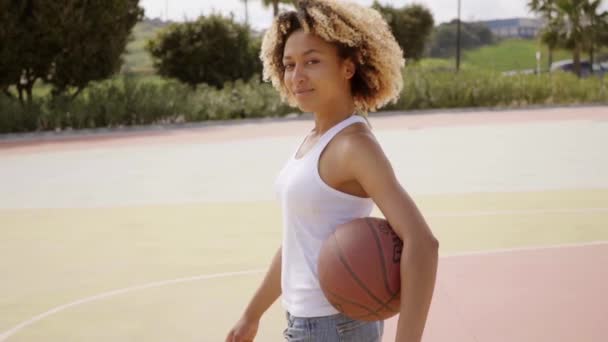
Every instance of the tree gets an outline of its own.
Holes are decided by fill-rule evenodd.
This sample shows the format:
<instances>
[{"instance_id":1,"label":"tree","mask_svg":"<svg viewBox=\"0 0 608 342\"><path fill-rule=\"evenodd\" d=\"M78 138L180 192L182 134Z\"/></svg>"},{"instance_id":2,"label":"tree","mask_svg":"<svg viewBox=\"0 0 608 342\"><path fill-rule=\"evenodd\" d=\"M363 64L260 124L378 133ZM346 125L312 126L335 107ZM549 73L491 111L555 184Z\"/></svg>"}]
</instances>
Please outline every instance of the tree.
<instances>
[{"instance_id":1,"label":"tree","mask_svg":"<svg viewBox=\"0 0 608 342\"><path fill-rule=\"evenodd\" d=\"M421 58L424 52L426 43L434 25L434 21L432 13L424 6L415 4L397 8L387 5L382 5L375 0L372 7L380 12L389 25L396 40L404 52L404 58L416 60Z\"/></svg>"},{"instance_id":2,"label":"tree","mask_svg":"<svg viewBox=\"0 0 608 342\"><path fill-rule=\"evenodd\" d=\"M155 68L160 75L175 78L195 88L199 84L204 83L221 88L225 82L240 79L248 79L256 73L261 73L261 63L258 57L261 44L260 40L252 36L248 26L234 21L233 17L224 17L216 13L208 17L199 17L196 21L192 22L173 24L158 34L156 38L148 42L147 49L153 57Z\"/></svg>"},{"instance_id":3,"label":"tree","mask_svg":"<svg viewBox=\"0 0 608 342\"><path fill-rule=\"evenodd\" d=\"M575 73L580 77L581 73L581 55L584 49L590 51L592 56L594 47L603 42L604 33L608 25L608 13L605 11L601 13L596 13L601 4L602 0L530 0L527 5L531 10L540 14L548 21L540 38L550 46L565 48L572 51L573 55L573 60Z\"/></svg>"},{"instance_id":4,"label":"tree","mask_svg":"<svg viewBox=\"0 0 608 342\"><path fill-rule=\"evenodd\" d=\"M273 16L277 18L279 11L279 3L291 4L294 1L290 0L262 0L262 5L265 7L272 7L273 11Z\"/></svg>"},{"instance_id":5,"label":"tree","mask_svg":"<svg viewBox=\"0 0 608 342\"><path fill-rule=\"evenodd\" d=\"M554 24L548 24L540 33L540 38L541 42L548 46L548 68L550 68L553 63L553 53L560 45L559 27L558 29Z\"/></svg>"},{"instance_id":6,"label":"tree","mask_svg":"<svg viewBox=\"0 0 608 342\"><path fill-rule=\"evenodd\" d=\"M18 22L9 11L9 4L8 0L0 0L0 21L3 25L0 25L0 90L7 96L11 97L13 96L9 91L9 87L14 84L19 85L20 83L21 71L19 67L20 57L15 51L18 47L14 45L13 49L9 49L9 44L14 43L19 41L20 29ZM22 55L20 59L24 59L28 57Z\"/></svg>"},{"instance_id":7,"label":"tree","mask_svg":"<svg viewBox=\"0 0 608 342\"><path fill-rule=\"evenodd\" d=\"M240 0L244 5L244 10L245 24L248 25L249 25L249 7L248 0Z\"/></svg>"},{"instance_id":8,"label":"tree","mask_svg":"<svg viewBox=\"0 0 608 342\"><path fill-rule=\"evenodd\" d=\"M601 46L608 46L608 11L604 11L598 14L598 10L603 0L593 0L584 4L583 11L589 24L587 34L589 39L585 39L585 47L589 54L589 60L592 66L594 62L594 55L596 47Z\"/></svg>"},{"instance_id":9,"label":"tree","mask_svg":"<svg viewBox=\"0 0 608 342\"><path fill-rule=\"evenodd\" d=\"M32 101L32 91L35 83L40 80L52 85L52 95L67 94L74 98L92 81L104 79L118 71L122 63L121 57L134 25L143 18L143 9L139 7L139 0L92 0L88 1L68 0L41 1L27 0L21 1L0 0L0 17L2 24L0 28L0 88L4 94L10 97L18 97L21 103ZM12 93L10 87L16 87L17 95Z\"/></svg>"},{"instance_id":10,"label":"tree","mask_svg":"<svg viewBox=\"0 0 608 342\"><path fill-rule=\"evenodd\" d=\"M553 1L530 0L528 3L528 8L532 11L540 14L547 24L545 26L541 31L539 36L541 42L547 45L548 49L548 68L550 68L553 62L553 52L559 45L559 29L558 24L554 19L557 15L557 13L553 7Z\"/></svg>"},{"instance_id":11,"label":"tree","mask_svg":"<svg viewBox=\"0 0 608 342\"><path fill-rule=\"evenodd\" d=\"M455 19L448 23L443 23L435 28L430 40L429 52L430 56L444 58L454 56L456 53L457 27L458 21ZM464 49L471 49L494 43L495 39L490 29L486 26L482 24L461 22L461 47Z\"/></svg>"}]
</instances>

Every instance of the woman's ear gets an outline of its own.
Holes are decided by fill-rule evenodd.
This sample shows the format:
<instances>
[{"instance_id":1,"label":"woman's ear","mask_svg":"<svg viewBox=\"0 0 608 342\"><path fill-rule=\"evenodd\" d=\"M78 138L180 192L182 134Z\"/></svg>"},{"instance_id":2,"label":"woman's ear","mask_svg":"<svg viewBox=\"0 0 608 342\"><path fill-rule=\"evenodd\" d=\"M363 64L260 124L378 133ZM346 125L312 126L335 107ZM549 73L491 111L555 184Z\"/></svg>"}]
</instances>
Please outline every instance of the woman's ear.
<instances>
[{"instance_id":1,"label":"woman's ear","mask_svg":"<svg viewBox=\"0 0 608 342\"><path fill-rule=\"evenodd\" d=\"M354 75L356 71L356 67L355 65L350 58L349 58L345 60L343 65L344 67L344 75L346 79L351 79Z\"/></svg>"}]
</instances>

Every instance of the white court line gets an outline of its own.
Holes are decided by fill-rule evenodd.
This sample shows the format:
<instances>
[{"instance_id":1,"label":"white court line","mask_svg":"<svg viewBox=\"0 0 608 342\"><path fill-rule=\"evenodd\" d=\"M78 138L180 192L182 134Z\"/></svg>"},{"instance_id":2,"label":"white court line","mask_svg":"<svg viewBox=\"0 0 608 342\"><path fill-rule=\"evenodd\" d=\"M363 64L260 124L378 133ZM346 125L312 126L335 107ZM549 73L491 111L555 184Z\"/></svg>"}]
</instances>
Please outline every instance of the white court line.
<instances>
[{"instance_id":1,"label":"white court line","mask_svg":"<svg viewBox=\"0 0 608 342\"><path fill-rule=\"evenodd\" d=\"M99 294L56 307L41 314L31 318L0 334L0 341L5 341L7 338L28 326L47 317L67 309L84 304L109 298L115 296L131 292L152 288L187 282L212 279L227 277L262 273L265 270L262 269L258 270L250 270L246 271L222 273L181 278L150 283L111 291Z\"/></svg>"},{"instance_id":2,"label":"white court line","mask_svg":"<svg viewBox=\"0 0 608 342\"><path fill-rule=\"evenodd\" d=\"M483 251L479 251L456 253L440 256L440 259L456 257L497 254L528 251L554 249L583 247L603 245L608 245L608 241L595 241L591 242L581 243L565 244L561 244L541 246L534 246L511 248L502 249L498 249Z\"/></svg>"},{"instance_id":3,"label":"white court line","mask_svg":"<svg viewBox=\"0 0 608 342\"><path fill-rule=\"evenodd\" d=\"M558 209L533 209L511 210L480 211L460 212L430 213L424 216L436 218L443 217L468 217L491 216L514 215L539 214L550 214L573 213L583 213L604 212L608 212L608 208L597 207L599 208L578 208L570 209L566 208Z\"/></svg>"},{"instance_id":4,"label":"white court line","mask_svg":"<svg viewBox=\"0 0 608 342\"><path fill-rule=\"evenodd\" d=\"M49 316L73 307L105 299L119 295L146 289L159 287L181 283L204 280L230 277L242 275L261 274L268 269L256 269L243 271L212 274L181 278L156 282L110 291L89 297L56 307L43 313L33 317L0 334L0 342L4 341L21 330ZM586 243L523 247L519 248L503 249L484 251L458 253L441 256L440 259L456 257L479 255L485 255L514 252L535 250L568 248L601 245L608 245L608 241L596 241Z\"/></svg>"}]
</instances>

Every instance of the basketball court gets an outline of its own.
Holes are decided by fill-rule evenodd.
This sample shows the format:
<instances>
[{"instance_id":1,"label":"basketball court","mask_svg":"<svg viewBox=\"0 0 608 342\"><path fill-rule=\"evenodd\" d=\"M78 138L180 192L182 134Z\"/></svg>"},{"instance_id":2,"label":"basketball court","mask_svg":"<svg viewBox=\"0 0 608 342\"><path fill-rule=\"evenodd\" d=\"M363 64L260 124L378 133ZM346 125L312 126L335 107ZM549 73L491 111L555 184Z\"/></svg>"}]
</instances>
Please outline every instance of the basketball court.
<instances>
[{"instance_id":1,"label":"basketball court","mask_svg":"<svg viewBox=\"0 0 608 342\"><path fill-rule=\"evenodd\" d=\"M310 119L268 119L229 123L200 124L174 128L154 127L130 130L0 137L0 341L222 341L259 284L281 240L280 209L271 190L275 175L312 125ZM419 206L441 244L437 285L423 342L575 341L604 342L608 333L608 106L492 111L438 111L424 114L386 113L371 116L371 123L401 182ZM262 319L257 341L281 341L286 319L278 301ZM386 322L385 341L394 341L396 318Z\"/></svg>"}]
</instances>

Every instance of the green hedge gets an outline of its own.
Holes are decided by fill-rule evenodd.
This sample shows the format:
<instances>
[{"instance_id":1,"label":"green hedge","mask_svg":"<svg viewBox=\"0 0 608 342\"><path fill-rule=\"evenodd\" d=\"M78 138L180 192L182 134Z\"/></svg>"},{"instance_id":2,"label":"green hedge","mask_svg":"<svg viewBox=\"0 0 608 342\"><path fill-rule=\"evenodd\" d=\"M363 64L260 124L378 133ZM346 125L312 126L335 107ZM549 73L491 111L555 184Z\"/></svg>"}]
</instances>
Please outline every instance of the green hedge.
<instances>
[{"instance_id":1,"label":"green hedge","mask_svg":"<svg viewBox=\"0 0 608 342\"><path fill-rule=\"evenodd\" d=\"M138 81L135 77L123 76L123 77L93 84L73 101L65 97L53 98L48 95L24 109L17 102L0 94L0 133L63 129L69 127L75 129L143 125L157 123L167 123L263 117L268 116L283 116L295 110L281 103L279 96L269 84L261 83L257 76L248 82L240 81L225 84L222 90L207 86L199 87L195 90L176 81L168 80L160 82L152 81Z\"/></svg>"},{"instance_id":2,"label":"green hedge","mask_svg":"<svg viewBox=\"0 0 608 342\"><path fill-rule=\"evenodd\" d=\"M222 89L204 86L193 89L176 81L143 81L131 76L123 76L119 78L93 84L72 102L66 98L52 98L48 95L38 99L24 108L15 101L0 94L0 133L63 129L69 127L75 129L168 123L267 117L279 117L298 110L281 103L278 93L268 83L261 83L258 76L248 81L238 81L225 84ZM391 110L402 110L471 107L515 107L540 104L549 105L595 103L608 103L608 86L604 79L596 77L580 79L568 73L504 76L496 72L468 69L455 73L449 70L420 66L407 67L404 73L404 89L398 102L384 108Z\"/></svg>"},{"instance_id":3,"label":"green hedge","mask_svg":"<svg viewBox=\"0 0 608 342\"><path fill-rule=\"evenodd\" d=\"M497 72L477 70L465 70L458 73L450 71L413 67L407 69L404 74L404 89L398 102L387 108L395 110L445 108L480 107L515 107L531 105L549 105L595 103L608 103L608 86L605 79L594 77L579 79L572 74L563 72L537 75L523 75L505 76Z\"/></svg>"}]
</instances>

